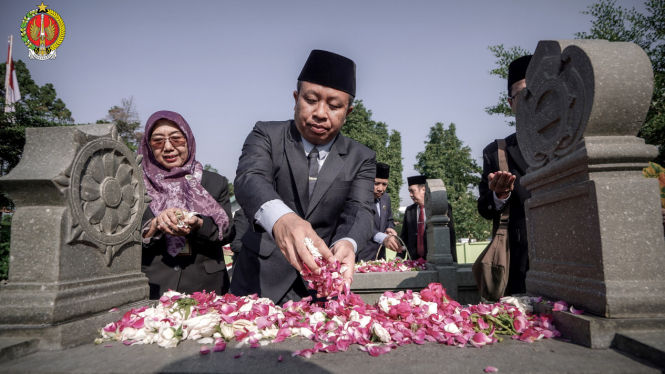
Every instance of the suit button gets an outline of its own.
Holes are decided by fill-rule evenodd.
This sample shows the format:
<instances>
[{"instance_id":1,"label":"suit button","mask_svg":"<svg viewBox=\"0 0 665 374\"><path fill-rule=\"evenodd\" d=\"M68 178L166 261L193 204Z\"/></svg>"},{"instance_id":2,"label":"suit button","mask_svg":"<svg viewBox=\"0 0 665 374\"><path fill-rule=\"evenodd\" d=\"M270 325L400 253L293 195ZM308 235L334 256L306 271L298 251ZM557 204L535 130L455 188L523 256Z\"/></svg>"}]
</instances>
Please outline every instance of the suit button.
<instances>
[{"instance_id":1,"label":"suit button","mask_svg":"<svg viewBox=\"0 0 665 374\"><path fill-rule=\"evenodd\" d=\"M173 269L177 272L181 270L180 266L176 265Z\"/></svg>"},{"instance_id":2,"label":"suit button","mask_svg":"<svg viewBox=\"0 0 665 374\"><path fill-rule=\"evenodd\" d=\"M488 205L488 209L492 209L492 206L490 205Z\"/></svg>"}]
</instances>

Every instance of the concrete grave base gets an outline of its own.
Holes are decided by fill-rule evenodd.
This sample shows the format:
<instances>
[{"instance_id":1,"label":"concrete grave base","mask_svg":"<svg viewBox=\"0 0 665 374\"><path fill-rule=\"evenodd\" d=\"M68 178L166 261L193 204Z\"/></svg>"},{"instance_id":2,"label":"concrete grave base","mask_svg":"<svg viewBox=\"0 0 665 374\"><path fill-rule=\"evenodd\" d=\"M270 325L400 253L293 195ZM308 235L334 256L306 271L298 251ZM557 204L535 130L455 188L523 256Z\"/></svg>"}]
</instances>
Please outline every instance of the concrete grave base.
<instances>
[{"instance_id":1,"label":"concrete grave base","mask_svg":"<svg viewBox=\"0 0 665 374\"><path fill-rule=\"evenodd\" d=\"M573 342L594 349L606 349L615 346L615 338L618 334L630 332L660 332L660 336L665 336L665 318L606 318L588 314L581 315L577 315L566 312L554 312L550 306L542 304L537 304L534 309L534 313L543 314L552 314L554 319L553 323L557 330L561 332L562 336L568 338Z\"/></svg>"},{"instance_id":2,"label":"concrete grave base","mask_svg":"<svg viewBox=\"0 0 665 374\"><path fill-rule=\"evenodd\" d=\"M61 350L85 344L92 344L96 338L100 337L99 330L107 324L113 322L120 320L125 313L131 309L146 306L153 306L155 301L142 300L138 302L127 304L121 307L117 307L117 311L109 312L110 311L101 312L82 318L76 319L63 323L47 325L0 325L0 341L7 339L29 339L34 338L39 339L37 350Z\"/></svg>"},{"instance_id":3,"label":"concrete grave base","mask_svg":"<svg viewBox=\"0 0 665 374\"><path fill-rule=\"evenodd\" d=\"M480 297L471 270L471 264L461 264L457 266L439 266L428 263L427 268L432 270L401 272L371 273L355 273L351 291L361 296L366 303L371 304L377 302L382 294L387 291L396 292L410 290L419 291L427 287L431 282L441 283L450 297L462 304L476 304L480 302Z\"/></svg>"}]
</instances>

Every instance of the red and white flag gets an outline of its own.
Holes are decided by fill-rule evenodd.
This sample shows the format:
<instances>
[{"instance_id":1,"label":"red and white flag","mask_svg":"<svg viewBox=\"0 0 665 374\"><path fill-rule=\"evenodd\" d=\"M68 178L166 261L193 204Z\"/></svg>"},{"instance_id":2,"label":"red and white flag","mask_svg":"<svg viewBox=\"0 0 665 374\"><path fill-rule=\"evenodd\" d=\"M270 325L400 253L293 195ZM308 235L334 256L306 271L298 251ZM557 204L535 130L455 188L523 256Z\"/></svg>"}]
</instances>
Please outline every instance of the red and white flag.
<instances>
[{"instance_id":1,"label":"red and white flag","mask_svg":"<svg viewBox=\"0 0 665 374\"><path fill-rule=\"evenodd\" d=\"M5 97L6 106L5 107L5 112L12 112L15 110L13 104L17 102L21 99L21 96L18 84L17 76L16 74L12 57L12 48L13 36L8 37L8 52L6 68L5 89L6 94Z\"/></svg>"}]
</instances>

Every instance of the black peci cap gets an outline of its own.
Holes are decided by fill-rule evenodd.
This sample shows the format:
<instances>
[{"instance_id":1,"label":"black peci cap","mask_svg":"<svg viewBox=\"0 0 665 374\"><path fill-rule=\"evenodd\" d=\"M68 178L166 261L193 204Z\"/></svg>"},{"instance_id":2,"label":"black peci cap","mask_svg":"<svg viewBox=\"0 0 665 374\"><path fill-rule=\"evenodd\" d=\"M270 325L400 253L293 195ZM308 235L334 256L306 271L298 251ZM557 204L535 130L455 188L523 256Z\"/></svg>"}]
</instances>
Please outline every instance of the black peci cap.
<instances>
[{"instance_id":1,"label":"black peci cap","mask_svg":"<svg viewBox=\"0 0 665 374\"><path fill-rule=\"evenodd\" d=\"M375 178L385 179L389 179L390 170L390 166L384 163L377 163L376 166L376 176Z\"/></svg>"},{"instance_id":2,"label":"black peci cap","mask_svg":"<svg viewBox=\"0 0 665 374\"><path fill-rule=\"evenodd\" d=\"M345 92L355 97L356 93L356 66L353 61L343 56L334 53L321 50L312 50L298 78L299 81L305 81L325 86Z\"/></svg>"},{"instance_id":3,"label":"black peci cap","mask_svg":"<svg viewBox=\"0 0 665 374\"><path fill-rule=\"evenodd\" d=\"M509 64L508 71L508 95L510 95L510 91L513 84L525 78L527 69L533 55L527 55L516 59Z\"/></svg>"},{"instance_id":4,"label":"black peci cap","mask_svg":"<svg viewBox=\"0 0 665 374\"><path fill-rule=\"evenodd\" d=\"M418 175L420 176L415 176L409 177L407 178L408 184L408 186L415 185L419 185L426 184L427 177L423 175Z\"/></svg>"}]
</instances>

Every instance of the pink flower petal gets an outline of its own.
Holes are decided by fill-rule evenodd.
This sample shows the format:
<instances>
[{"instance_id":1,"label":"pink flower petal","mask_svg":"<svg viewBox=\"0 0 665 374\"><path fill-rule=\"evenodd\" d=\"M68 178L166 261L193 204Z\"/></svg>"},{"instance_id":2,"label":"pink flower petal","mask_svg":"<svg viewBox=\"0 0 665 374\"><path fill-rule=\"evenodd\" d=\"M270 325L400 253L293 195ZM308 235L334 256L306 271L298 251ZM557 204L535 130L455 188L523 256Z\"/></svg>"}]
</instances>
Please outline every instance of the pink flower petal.
<instances>
[{"instance_id":1,"label":"pink flower petal","mask_svg":"<svg viewBox=\"0 0 665 374\"><path fill-rule=\"evenodd\" d=\"M227 343L223 341L219 343L216 342L213 348L213 351L216 352L221 352L225 350Z\"/></svg>"},{"instance_id":2,"label":"pink flower petal","mask_svg":"<svg viewBox=\"0 0 665 374\"><path fill-rule=\"evenodd\" d=\"M199 352L201 355L205 355L210 353L210 349L205 345L202 345Z\"/></svg>"},{"instance_id":3,"label":"pink flower petal","mask_svg":"<svg viewBox=\"0 0 665 374\"><path fill-rule=\"evenodd\" d=\"M283 358L281 354L278 358L278 362L282 362Z\"/></svg>"},{"instance_id":4,"label":"pink flower petal","mask_svg":"<svg viewBox=\"0 0 665 374\"><path fill-rule=\"evenodd\" d=\"M108 345L104 345L105 348L113 347L114 346L110 344Z\"/></svg>"},{"instance_id":5,"label":"pink flower petal","mask_svg":"<svg viewBox=\"0 0 665 374\"><path fill-rule=\"evenodd\" d=\"M109 310L109 312L113 312L118 311L118 308L111 308L113 309Z\"/></svg>"},{"instance_id":6,"label":"pink flower petal","mask_svg":"<svg viewBox=\"0 0 665 374\"><path fill-rule=\"evenodd\" d=\"M553 311L564 311L568 306L568 304L563 301L558 301L554 303Z\"/></svg>"},{"instance_id":7,"label":"pink flower petal","mask_svg":"<svg viewBox=\"0 0 665 374\"><path fill-rule=\"evenodd\" d=\"M238 358L242 357L243 353L240 353L238 354L233 357L234 359L238 359Z\"/></svg>"},{"instance_id":8,"label":"pink flower petal","mask_svg":"<svg viewBox=\"0 0 665 374\"><path fill-rule=\"evenodd\" d=\"M576 309L572 306L570 306L570 312L573 314L579 315L584 313L584 310L580 310Z\"/></svg>"},{"instance_id":9,"label":"pink flower petal","mask_svg":"<svg viewBox=\"0 0 665 374\"><path fill-rule=\"evenodd\" d=\"M496 372L500 371L495 367L491 366L487 366L484 370L485 373Z\"/></svg>"}]
</instances>

